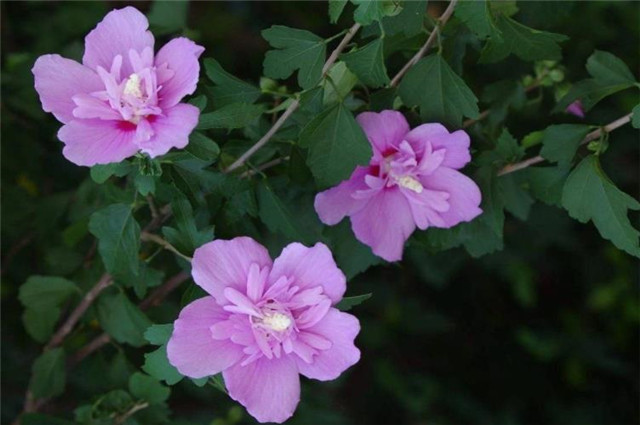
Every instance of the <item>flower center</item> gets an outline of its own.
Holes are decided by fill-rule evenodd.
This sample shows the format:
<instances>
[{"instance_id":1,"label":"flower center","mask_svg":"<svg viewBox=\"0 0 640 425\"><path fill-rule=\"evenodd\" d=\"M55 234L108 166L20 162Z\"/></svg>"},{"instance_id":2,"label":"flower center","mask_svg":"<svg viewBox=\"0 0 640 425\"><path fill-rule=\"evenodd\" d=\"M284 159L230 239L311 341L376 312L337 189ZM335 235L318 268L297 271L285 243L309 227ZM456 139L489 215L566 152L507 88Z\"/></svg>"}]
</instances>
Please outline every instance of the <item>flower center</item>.
<instances>
[{"instance_id":1,"label":"flower center","mask_svg":"<svg viewBox=\"0 0 640 425\"><path fill-rule=\"evenodd\" d=\"M124 87L123 94L132 96L142 100L143 94L141 85L142 81L139 75L133 72L127 80Z\"/></svg>"},{"instance_id":2,"label":"flower center","mask_svg":"<svg viewBox=\"0 0 640 425\"><path fill-rule=\"evenodd\" d=\"M396 180L400 186L420 194L423 190L423 185L415 178L408 175L406 175L401 177Z\"/></svg>"},{"instance_id":3,"label":"flower center","mask_svg":"<svg viewBox=\"0 0 640 425\"><path fill-rule=\"evenodd\" d=\"M262 324L274 331L279 332L285 331L291 326L292 322L291 318L285 314L276 312L272 314L267 314L262 320Z\"/></svg>"}]
</instances>

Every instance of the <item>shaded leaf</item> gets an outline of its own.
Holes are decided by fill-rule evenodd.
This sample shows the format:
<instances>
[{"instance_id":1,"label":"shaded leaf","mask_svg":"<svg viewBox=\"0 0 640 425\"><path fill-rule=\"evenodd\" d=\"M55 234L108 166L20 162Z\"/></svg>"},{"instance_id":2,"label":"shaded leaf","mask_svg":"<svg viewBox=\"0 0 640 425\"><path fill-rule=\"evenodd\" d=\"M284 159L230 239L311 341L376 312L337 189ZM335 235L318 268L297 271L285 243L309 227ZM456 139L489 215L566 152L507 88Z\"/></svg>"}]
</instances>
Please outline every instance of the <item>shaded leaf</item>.
<instances>
[{"instance_id":1,"label":"shaded leaf","mask_svg":"<svg viewBox=\"0 0 640 425\"><path fill-rule=\"evenodd\" d=\"M589 126L577 124L562 124L551 126L545 129L542 141L543 146L539 154L547 160L561 164L567 164L572 161L582 141L589 131Z\"/></svg>"},{"instance_id":2,"label":"shaded leaf","mask_svg":"<svg viewBox=\"0 0 640 425\"><path fill-rule=\"evenodd\" d=\"M119 291L112 291L103 295L98 299L97 306L97 313L99 322L105 331L115 340L122 343L127 343L133 346L139 346L143 345L145 341L143 335L147 328L151 325L150 321L139 308L132 303L125 294Z\"/></svg>"},{"instance_id":3,"label":"shaded leaf","mask_svg":"<svg viewBox=\"0 0 640 425\"><path fill-rule=\"evenodd\" d=\"M140 228L133 216L131 206L123 204L114 204L96 212L90 217L89 230L98 240L98 249L106 269L113 275L128 274L138 275L139 265L138 254L140 247Z\"/></svg>"},{"instance_id":4,"label":"shaded leaf","mask_svg":"<svg viewBox=\"0 0 640 425\"><path fill-rule=\"evenodd\" d=\"M209 88L214 104L218 108L235 103L239 103L250 104L256 101L261 95L260 89L230 74L223 69L219 62L212 58L206 58L203 62L207 77L217 85Z\"/></svg>"},{"instance_id":5,"label":"shaded leaf","mask_svg":"<svg viewBox=\"0 0 640 425\"><path fill-rule=\"evenodd\" d=\"M244 103L232 103L225 106L212 112L205 113L200 115L199 121L197 129L202 130L218 128L230 129L241 128L248 126L264 112L263 106Z\"/></svg>"},{"instance_id":6,"label":"shaded leaf","mask_svg":"<svg viewBox=\"0 0 640 425\"><path fill-rule=\"evenodd\" d=\"M342 55L341 58L356 75L362 83L375 88L388 84L390 80L387 75L386 67L384 62L383 45L382 39L378 38L365 46L354 51Z\"/></svg>"},{"instance_id":7,"label":"shaded leaf","mask_svg":"<svg viewBox=\"0 0 640 425\"><path fill-rule=\"evenodd\" d=\"M170 389L164 386L157 380L147 375L137 372L130 376L128 387L131 394L135 397L146 401L153 405L167 400L170 394Z\"/></svg>"},{"instance_id":8,"label":"shaded leaf","mask_svg":"<svg viewBox=\"0 0 640 425\"><path fill-rule=\"evenodd\" d=\"M32 367L32 375L29 387L35 398L53 397L63 393L66 382L65 357L65 353L63 348L60 347L46 351L37 358Z\"/></svg>"},{"instance_id":9,"label":"shaded leaf","mask_svg":"<svg viewBox=\"0 0 640 425\"><path fill-rule=\"evenodd\" d=\"M371 297L373 295L370 293L361 295L348 297L343 298L339 303L335 305L335 309L336 308L343 311L349 311L351 308L360 304Z\"/></svg>"}]
</instances>

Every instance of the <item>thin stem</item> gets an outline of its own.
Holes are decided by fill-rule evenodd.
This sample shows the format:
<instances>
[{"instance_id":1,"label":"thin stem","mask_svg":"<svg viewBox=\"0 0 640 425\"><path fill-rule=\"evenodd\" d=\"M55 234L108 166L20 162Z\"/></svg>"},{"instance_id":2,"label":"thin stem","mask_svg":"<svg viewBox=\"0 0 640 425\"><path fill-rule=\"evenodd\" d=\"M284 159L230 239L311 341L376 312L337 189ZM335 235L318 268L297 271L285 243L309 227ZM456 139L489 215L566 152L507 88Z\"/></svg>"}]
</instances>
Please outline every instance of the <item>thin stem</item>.
<instances>
[{"instance_id":1,"label":"thin stem","mask_svg":"<svg viewBox=\"0 0 640 425\"><path fill-rule=\"evenodd\" d=\"M614 121L599 129L597 129L591 132L581 141L580 145L586 144L601 137L604 133L608 133L630 122L632 113L630 113ZM498 173L499 176L504 175L526 168L530 166L544 161L545 159L539 155L520 162L508 165L502 168Z\"/></svg>"},{"instance_id":2,"label":"thin stem","mask_svg":"<svg viewBox=\"0 0 640 425\"><path fill-rule=\"evenodd\" d=\"M237 160L224 170L226 174L240 167L256 152L269 141L282 126L292 114L296 111L300 104L300 100L297 99L289 105L289 106L263 137L244 153ZM332 53L325 63L322 72L324 76L330 68L335 62L342 51L351 40L360 27L360 24L355 24L349 29L340 43Z\"/></svg>"},{"instance_id":3,"label":"thin stem","mask_svg":"<svg viewBox=\"0 0 640 425\"><path fill-rule=\"evenodd\" d=\"M412 67L423 57L437 39L439 33L446 24L453 13L458 0L451 0L448 6L442 15L438 19L435 27L424 44L420 49L403 67L393 78L388 87L395 87L409 70Z\"/></svg>"},{"instance_id":4,"label":"thin stem","mask_svg":"<svg viewBox=\"0 0 640 425\"><path fill-rule=\"evenodd\" d=\"M73 329L77 323L99 294L113 283L111 275L105 273L99 280L85 295L82 300L72 312L64 323L52 337L44 349L47 350L60 346L64 341L67 336Z\"/></svg>"},{"instance_id":5,"label":"thin stem","mask_svg":"<svg viewBox=\"0 0 640 425\"><path fill-rule=\"evenodd\" d=\"M182 258L191 263L192 258L184 254L183 254L172 245L160 236L146 232L141 232L140 238L142 241L153 242L172 252Z\"/></svg>"},{"instance_id":6,"label":"thin stem","mask_svg":"<svg viewBox=\"0 0 640 425\"><path fill-rule=\"evenodd\" d=\"M240 175L241 178L245 178L250 177L263 171L267 169L285 162L291 158L287 156L285 157L277 158L260 165L254 169L248 170Z\"/></svg>"}]
</instances>

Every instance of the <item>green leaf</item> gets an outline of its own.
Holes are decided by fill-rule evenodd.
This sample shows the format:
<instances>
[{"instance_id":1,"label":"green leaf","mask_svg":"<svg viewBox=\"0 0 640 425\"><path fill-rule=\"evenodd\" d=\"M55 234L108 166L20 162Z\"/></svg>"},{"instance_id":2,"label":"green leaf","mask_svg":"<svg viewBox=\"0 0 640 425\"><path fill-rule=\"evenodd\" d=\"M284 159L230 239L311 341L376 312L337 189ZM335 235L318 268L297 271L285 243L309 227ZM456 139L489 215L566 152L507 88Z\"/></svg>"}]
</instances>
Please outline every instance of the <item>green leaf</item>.
<instances>
[{"instance_id":1,"label":"green leaf","mask_svg":"<svg viewBox=\"0 0 640 425\"><path fill-rule=\"evenodd\" d=\"M564 166L558 166L556 167L529 167L521 172L527 175L529 186L534 197L549 205L560 206L561 197L564 184L569 173L568 167Z\"/></svg>"},{"instance_id":2,"label":"green leaf","mask_svg":"<svg viewBox=\"0 0 640 425\"><path fill-rule=\"evenodd\" d=\"M477 118L479 113L477 104L478 100L462 79L455 73L440 55L432 55L422 59L409 70L399 86L399 95L404 103L411 106L419 105L422 118L431 122L440 122L457 127L461 125L462 117Z\"/></svg>"},{"instance_id":3,"label":"green leaf","mask_svg":"<svg viewBox=\"0 0 640 425\"><path fill-rule=\"evenodd\" d=\"M365 46L354 51L342 55L341 58L347 65L358 77L362 83L374 88L383 86L389 83L389 79L384 61L383 46L382 38L378 38Z\"/></svg>"},{"instance_id":4,"label":"green leaf","mask_svg":"<svg viewBox=\"0 0 640 425\"><path fill-rule=\"evenodd\" d=\"M361 128L357 123L350 112L343 104L339 103L325 110L305 126L300 135L300 146L309 148L307 163L319 184L324 187L333 185L343 180L347 179L357 165L363 165L368 162L372 154L371 148Z\"/></svg>"},{"instance_id":5,"label":"green leaf","mask_svg":"<svg viewBox=\"0 0 640 425\"><path fill-rule=\"evenodd\" d=\"M265 180L258 185L257 191L257 195L260 219L265 223L271 232L279 232L288 238L293 241L301 241L305 243L312 243L310 235L297 219L294 214L283 202Z\"/></svg>"},{"instance_id":6,"label":"green leaf","mask_svg":"<svg viewBox=\"0 0 640 425\"><path fill-rule=\"evenodd\" d=\"M132 286L137 297L141 300L146 294L148 289L154 287L158 286L163 282L165 274L164 272L153 268L146 263L142 261L140 263L140 274L136 277L129 277L126 282L128 285Z\"/></svg>"},{"instance_id":7,"label":"green leaf","mask_svg":"<svg viewBox=\"0 0 640 425\"><path fill-rule=\"evenodd\" d=\"M97 313L99 322L105 331L115 340L122 343L127 343L133 346L142 346L145 342L143 334L152 323L141 310L131 302L125 294L119 291L112 291L102 295L98 300L97 305Z\"/></svg>"},{"instance_id":8,"label":"green leaf","mask_svg":"<svg viewBox=\"0 0 640 425\"><path fill-rule=\"evenodd\" d=\"M584 110L588 111L599 102L606 97L631 87L636 83L633 76L627 66L620 59L609 53L601 51L596 51L588 58L586 66L588 72L593 78L583 80L573 85L569 91L558 103L552 112L563 112L573 102L579 99L581 102Z\"/></svg>"},{"instance_id":9,"label":"green leaf","mask_svg":"<svg viewBox=\"0 0 640 425\"><path fill-rule=\"evenodd\" d=\"M176 220L178 231L175 237L171 237L170 243L177 245L178 248L188 253L192 253L197 248L213 239L213 229L210 227L200 231L196 226L193 210L190 203L185 197L178 193L174 197L171 203L173 213ZM165 233L166 226L162 232Z\"/></svg>"},{"instance_id":10,"label":"green leaf","mask_svg":"<svg viewBox=\"0 0 640 425\"><path fill-rule=\"evenodd\" d=\"M225 71L219 63L219 62L211 58L206 58L203 63L207 77L217 85L209 88L214 104L218 108L235 103L241 103L250 104L256 101L261 95L260 89L244 81L239 79Z\"/></svg>"},{"instance_id":11,"label":"green leaf","mask_svg":"<svg viewBox=\"0 0 640 425\"><path fill-rule=\"evenodd\" d=\"M477 160L478 164L492 166L496 168L520 160L524 155L524 149L519 145L517 140L511 135L509 131L505 128L498 139L494 149L489 151L485 151L478 155Z\"/></svg>"},{"instance_id":12,"label":"green leaf","mask_svg":"<svg viewBox=\"0 0 640 425\"><path fill-rule=\"evenodd\" d=\"M201 95L194 97L189 100L188 103L193 105L197 107L200 111L201 112L205 109L208 103L207 97L204 95Z\"/></svg>"},{"instance_id":13,"label":"green leaf","mask_svg":"<svg viewBox=\"0 0 640 425\"><path fill-rule=\"evenodd\" d=\"M51 416L38 413L28 413L21 416L21 425L77 425L77 423L72 421L67 420Z\"/></svg>"},{"instance_id":14,"label":"green leaf","mask_svg":"<svg viewBox=\"0 0 640 425\"><path fill-rule=\"evenodd\" d=\"M93 181L99 184L106 182L110 177L114 175L119 177L123 177L133 170L133 165L126 160L118 163L100 164L95 165L91 167L90 174Z\"/></svg>"},{"instance_id":15,"label":"green leaf","mask_svg":"<svg viewBox=\"0 0 640 425\"><path fill-rule=\"evenodd\" d=\"M335 309L336 308L343 311L349 311L351 308L360 304L371 297L373 295L370 293L361 295L348 297L343 298L339 303L335 305Z\"/></svg>"},{"instance_id":16,"label":"green leaf","mask_svg":"<svg viewBox=\"0 0 640 425\"><path fill-rule=\"evenodd\" d=\"M148 17L150 25L154 28L154 33L159 35L171 33L180 31L186 28L189 1L154 1L149 12Z\"/></svg>"},{"instance_id":17,"label":"green leaf","mask_svg":"<svg viewBox=\"0 0 640 425\"><path fill-rule=\"evenodd\" d=\"M480 38L483 39L492 36L499 36L499 31L495 26L489 6L489 2L485 0L477 0L473 1L462 1L457 4L455 10L455 16L459 19L472 31Z\"/></svg>"},{"instance_id":18,"label":"green leaf","mask_svg":"<svg viewBox=\"0 0 640 425\"><path fill-rule=\"evenodd\" d=\"M507 115L509 108L513 108L518 109L523 107L527 101L524 86L519 82L511 80L503 80L487 85L483 91L482 100L490 105L490 113L486 120L494 126L504 121Z\"/></svg>"},{"instance_id":19,"label":"green leaf","mask_svg":"<svg viewBox=\"0 0 640 425\"><path fill-rule=\"evenodd\" d=\"M329 243L336 262L341 270L344 272L348 280L352 279L356 275L366 270L373 265L379 264L383 261L371 252L371 248L363 244L355 238L349 224L348 220L344 220L335 226L326 226L324 230L325 236L329 239Z\"/></svg>"},{"instance_id":20,"label":"green leaf","mask_svg":"<svg viewBox=\"0 0 640 425\"><path fill-rule=\"evenodd\" d=\"M265 76L277 79L287 79L295 70L299 70L298 75L298 83L304 90L316 85L320 80L326 55L326 45L323 39L308 31L276 25L262 31L262 36L268 41L270 45L279 50L271 50L266 53L263 65Z\"/></svg>"},{"instance_id":21,"label":"green leaf","mask_svg":"<svg viewBox=\"0 0 640 425\"><path fill-rule=\"evenodd\" d=\"M246 127L252 123L262 114L264 110L263 106L244 103L232 103L225 106L212 112L205 113L200 115L199 122L197 128L198 130L215 129L233 129Z\"/></svg>"},{"instance_id":22,"label":"green leaf","mask_svg":"<svg viewBox=\"0 0 640 425\"><path fill-rule=\"evenodd\" d=\"M183 376L178 372L176 368L169 363L167 356L166 344L161 346L161 347L154 351L144 354L145 361L142 367L142 370L157 379L165 382L169 385L174 385L182 380Z\"/></svg>"},{"instance_id":23,"label":"green leaf","mask_svg":"<svg viewBox=\"0 0 640 425\"><path fill-rule=\"evenodd\" d=\"M22 317L23 323L29 335L39 342L45 342L52 334L60 315L60 305L66 301L74 294L80 293L77 286L72 282L62 278L45 276L31 276L20 288L19 295L19 299L26 308Z\"/></svg>"},{"instance_id":24,"label":"green leaf","mask_svg":"<svg viewBox=\"0 0 640 425\"><path fill-rule=\"evenodd\" d=\"M632 113L632 120L631 122L633 127L637 129L640 129L640 103L633 108Z\"/></svg>"},{"instance_id":25,"label":"green leaf","mask_svg":"<svg viewBox=\"0 0 640 425\"><path fill-rule=\"evenodd\" d=\"M328 105L339 102L348 97L351 91L358 81L358 77L351 72L347 67L345 62L339 61L330 68L327 74L327 78L323 81L322 85L317 89L323 92L322 99L323 105Z\"/></svg>"},{"instance_id":26,"label":"green leaf","mask_svg":"<svg viewBox=\"0 0 640 425\"><path fill-rule=\"evenodd\" d=\"M152 324L144 333L144 337L146 341L153 345L163 345L167 343L173 331L173 324Z\"/></svg>"},{"instance_id":27,"label":"green leaf","mask_svg":"<svg viewBox=\"0 0 640 425\"><path fill-rule=\"evenodd\" d=\"M382 19L384 29L387 34L392 35L403 32L406 37L411 37L420 33L423 31L425 14L427 9L427 0L405 0L403 3L402 11L394 16L387 16Z\"/></svg>"},{"instance_id":28,"label":"green leaf","mask_svg":"<svg viewBox=\"0 0 640 425\"><path fill-rule=\"evenodd\" d=\"M379 21L384 17L398 11L397 5L391 0L351 0L357 7L354 13L354 20L358 23L364 26L369 25L375 21Z\"/></svg>"},{"instance_id":29,"label":"green leaf","mask_svg":"<svg viewBox=\"0 0 640 425\"><path fill-rule=\"evenodd\" d=\"M66 382L65 355L64 349L60 347L54 349L48 350L39 356L33 364L31 380L29 386L32 393L35 398L53 397L63 393Z\"/></svg>"},{"instance_id":30,"label":"green leaf","mask_svg":"<svg viewBox=\"0 0 640 425\"><path fill-rule=\"evenodd\" d=\"M577 124L562 124L558 125L553 125L545 129L542 141L543 146L539 154L547 160L561 164L569 164L573 159L581 143L589 131L589 126Z\"/></svg>"},{"instance_id":31,"label":"green leaf","mask_svg":"<svg viewBox=\"0 0 640 425\"><path fill-rule=\"evenodd\" d=\"M329 0L329 9L328 11L330 19L330 23L335 24L338 20L343 11L345 6L348 2L348 0Z\"/></svg>"},{"instance_id":32,"label":"green leaf","mask_svg":"<svg viewBox=\"0 0 640 425\"><path fill-rule=\"evenodd\" d=\"M500 61L511 54L514 54L524 61L534 61L547 59L552 60L558 60L562 58L561 48L557 43L569 39L565 35L541 31L525 26L506 16L502 15L497 18L496 28L501 32L501 37L492 36L484 47L480 59L480 63L488 63Z\"/></svg>"},{"instance_id":33,"label":"green leaf","mask_svg":"<svg viewBox=\"0 0 640 425\"><path fill-rule=\"evenodd\" d=\"M130 378L128 387L131 394L135 397L146 401L152 404L160 403L168 399L170 393L170 389L164 386L154 378L136 371Z\"/></svg>"},{"instance_id":34,"label":"green leaf","mask_svg":"<svg viewBox=\"0 0 640 425\"><path fill-rule=\"evenodd\" d=\"M498 185L501 196L504 202L505 209L519 219L525 221L528 217L531 207L535 203L533 199L525 189L524 182L518 173L501 176L498 180Z\"/></svg>"},{"instance_id":35,"label":"green leaf","mask_svg":"<svg viewBox=\"0 0 640 425\"><path fill-rule=\"evenodd\" d=\"M596 50L588 59L586 65L586 69L593 78L605 85L633 85L636 81L628 66L620 59L614 55L608 52Z\"/></svg>"},{"instance_id":36,"label":"green leaf","mask_svg":"<svg viewBox=\"0 0 640 425\"><path fill-rule=\"evenodd\" d=\"M599 157L591 155L581 161L568 177L562 193L562 206L568 211L570 216L584 223L592 220L602 237L612 242L620 249L640 258L639 238L640 234L631 224L627 215L628 210L640 210L640 203L625 193L619 190L609 179L600 166Z\"/></svg>"},{"instance_id":37,"label":"green leaf","mask_svg":"<svg viewBox=\"0 0 640 425\"><path fill-rule=\"evenodd\" d=\"M137 275L139 267L138 253L140 248L140 228L133 216L130 205L120 204L113 204L92 214L89 224L89 230L98 240L98 249L106 269L113 275L130 274Z\"/></svg>"},{"instance_id":38,"label":"green leaf","mask_svg":"<svg viewBox=\"0 0 640 425\"><path fill-rule=\"evenodd\" d=\"M218 144L200 132L193 132L189 137L189 144L186 146L185 150L197 158L207 162L216 160L221 152Z\"/></svg>"},{"instance_id":39,"label":"green leaf","mask_svg":"<svg viewBox=\"0 0 640 425\"><path fill-rule=\"evenodd\" d=\"M155 177L151 176L139 174L135 176L134 183L136 189L140 195L145 196L155 193L156 184L155 183Z\"/></svg>"}]
</instances>

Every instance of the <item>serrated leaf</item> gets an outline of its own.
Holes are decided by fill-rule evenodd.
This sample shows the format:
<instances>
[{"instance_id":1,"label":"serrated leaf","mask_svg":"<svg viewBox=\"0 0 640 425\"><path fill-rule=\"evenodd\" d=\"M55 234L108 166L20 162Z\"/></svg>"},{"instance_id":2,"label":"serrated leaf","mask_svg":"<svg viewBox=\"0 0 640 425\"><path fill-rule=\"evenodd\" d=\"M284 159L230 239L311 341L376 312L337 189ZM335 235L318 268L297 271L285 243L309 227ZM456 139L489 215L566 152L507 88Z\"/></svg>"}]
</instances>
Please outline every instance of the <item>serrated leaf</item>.
<instances>
[{"instance_id":1,"label":"serrated leaf","mask_svg":"<svg viewBox=\"0 0 640 425\"><path fill-rule=\"evenodd\" d=\"M187 1L154 1L151 6L148 16L149 22L157 35L166 34L180 31L186 27L189 2Z\"/></svg>"},{"instance_id":2,"label":"serrated leaf","mask_svg":"<svg viewBox=\"0 0 640 425\"><path fill-rule=\"evenodd\" d=\"M155 177L151 176L139 174L134 177L134 184L137 190L140 195L145 196L155 193L156 184L155 183Z\"/></svg>"},{"instance_id":3,"label":"serrated leaf","mask_svg":"<svg viewBox=\"0 0 640 425\"><path fill-rule=\"evenodd\" d=\"M633 85L636 81L628 66L620 59L614 55L608 52L596 50L588 59L586 65L586 69L593 78L604 84L610 85L625 84Z\"/></svg>"},{"instance_id":4,"label":"serrated leaf","mask_svg":"<svg viewBox=\"0 0 640 425\"><path fill-rule=\"evenodd\" d=\"M558 125L553 125L545 129L542 141L543 146L539 154L547 160L561 164L567 164L572 161L581 143L589 131L589 126L577 124L562 124Z\"/></svg>"},{"instance_id":5,"label":"serrated leaf","mask_svg":"<svg viewBox=\"0 0 640 425\"><path fill-rule=\"evenodd\" d=\"M28 334L36 341L42 343L46 342L52 335L61 312L60 308L55 307L44 309L38 309L26 308L22 316L23 324Z\"/></svg>"},{"instance_id":6,"label":"serrated leaf","mask_svg":"<svg viewBox=\"0 0 640 425\"><path fill-rule=\"evenodd\" d=\"M568 167L562 166L555 167L531 167L521 172L526 173L532 195L541 201L549 205L560 206L563 186L569 173Z\"/></svg>"},{"instance_id":7,"label":"serrated leaf","mask_svg":"<svg viewBox=\"0 0 640 425\"><path fill-rule=\"evenodd\" d=\"M455 9L455 16L463 22L472 31L480 38L483 39L490 36L499 36L499 31L495 26L489 5L489 2L485 0L477 0L473 1L462 1L458 3Z\"/></svg>"},{"instance_id":8,"label":"serrated leaf","mask_svg":"<svg viewBox=\"0 0 640 425\"><path fill-rule=\"evenodd\" d=\"M145 361L142 367L142 370L157 379L165 382L169 385L174 385L182 380L183 376L177 371L177 369L170 364L167 357L166 345L162 345L161 347L154 351L144 354Z\"/></svg>"},{"instance_id":9,"label":"serrated leaf","mask_svg":"<svg viewBox=\"0 0 640 425\"><path fill-rule=\"evenodd\" d=\"M389 80L384 60L383 47L382 39L378 38L365 46L352 52L344 54L341 57L349 68L359 79L363 83L371 87L376 88L388 84Z\"/></svg>"},{"instance_id":10,"label":"serrated leaf","mask_svg":"<svg viewBox=\"0 0 640 425\"><path fill-rule=\"evenodd\" d=\"M328 12L330 19L330 23L335 24L338 20L344 9L348 1L349 0L329 0L329 5Z\"/></svg>"},{"instance_id":11,"label":"serrated leaf","mask_svg":"<svg viewBox=\"0 0 640 425\"><path fill-rule=\"evenodd\" d=\"M457 75L440 55L431 55L426 58L421 59L416 65L411 68L403 79L399 87L399 94L404 104L412 106L419 105L422 118L431 122L441 122L457 127L461 125L462 117L477 118L479 113L477 104L478 100L462 79Z\"/></svg>"},{"instance_id":12,"label":"serrated leaf","mask_svg":"<svg viewBox=\"0 0 640 425\"><path fill-rule=\"evenodd\" d=\"M146 295L148 289L154 287L158 286L163 282L165 273L159 270L151 268L146 262L140 262L140 274L136 277L127 279L126 283L133 287L135 293L138 298L141 299Z\"/></svg>"},{"instance_id":13,"label":"serrated leaf","mask_svg":"<svg viewBox=\"0 0 640 425\"><path fill-rule=\"evenodd\" d=\"M344 298L334 306L341 311L349 311L353 307L358 305L370 298L371 298L372 294L370 293L361 295L348 297Z\"/></svg>"},{"instance_id":14,"label":"serrated leaf","mask_svg":"<svg viewBox=\"0 0 640 425\"><path fill-rule=\"evenodd\" d=\"M397 33L403 32L406 37L411 37L420 33L423 31L424 18L427 10L427 0L405 0L402 5L402 10L397 15L384 17L382 21L385 32L390 35L399 34Z\"/></svg>"},{"instance_id":15,"label":"serrated leaf","mask_svg":"<svg viewBox=\"0 0 640 425\"><path fill-rule=\"evenodd\" d=\"M525 221L528 217L531 207L535 201L533 199L529 194L527 190L525 190L523 182L519 174L509 174L500 177L498 180L498 185L501 196L503 200L505 209L519 219Z\"/></svg>"},{"instance_id":16,"label":"serrated leaf","mask_svg":"<svg viewBox=\"0 0 640 425\"><path fill-rule=\"evenodd\" d=\"M60 347L46 351L37 358L32 367L32 375L29 387L34 397L38 398L53 397L63 393L66 382L65 355L64 349Z\"/></svg>"},{"instance_id":17,"label":"serrated leaf","mask_svg":"<svg viewBox=\"0 0 640 425\"><path fill-rule=\"evenodd\" d=\"M366 270L373 265L379 264L383 261L377 256L372 253L371 248L363 244L355 238L347 220L344 220L336 226L325 227L324 232L325 236L329 239L329 243L336 262L347 278L349 280L358 274Z\"/></svg>"},{"instance_id":18,"label":"serrated leaf","mask_svg":"<svg viewBox=\"0 0 640 425\"><path fill-rule=\"evenodd\" d=\"M167 343L173 331L173 324L152 324L144 333L144 337L150 344L157 345L163 345Z\"/></svg>"},{"instance_id":19,"label":"serrated leaf","mask_svg":"<svg viewBox=\"0 0 640 425\"><path fill-rule=\"evenodd\" d=\"M496 142L495 148L489 151L485 151L478 155L477 160L478 164L499 167L509 163L515 162L521 159L524 155L524 149L519 145L517 140L510 134L509 130L505 128Z\"/></svg>"},{"instance_id":20,"label":"serrated leaf","mask_svg":"<svg viewBox=\"0 0 640 425\"><path fill-rule=\"evenodd\" d=\"M128 387L131 394L135 397L146 401L153 405L167 400L170 394L170 389L164 386L157 380L150 376L137 372L130 376Z\"/></svg>"},{"instance_id":21,"label":"serrated leaf","mask_svg":"<svg viewBox=\"0 0 640 425\"><path fill-rule=\"evenodd\" d=\"M217 159L220 153L220 149L217 143L200 132L192 132L189 138L189 143L186 147L185 150L197 158L206 161L213 161Z\"/></svg>"},{"instance_id":22,"label":"serrated leaf","mask_svg":"<svg viewBox=\"0 0 640 425\"><path fill-rule=\"evenodd\" d=\"M98 248L104 264L108 272L115 276L122 274L138 275L139 265L138 254L140 247L140 228L133 216L130 205L120 204L113 204L92 214L89 224L89 230L98 240Z\"/></svg>"},{"instance_id":23,"label":"serrated leaf","mask_svg":"<svg viewBox=\"0 0 640 425\"><path fill-rule=\"evenodd\" d=\"M233 103L211 112L200 114L197 130L216 129L233 129L246 127L255 121L264 111L263 106L244 103Z\"/></svg>"},{"instance_id":24,"label":"serrated leaf","mask_svg":"<svg viewBox=\"0 0 640 425\"><path fill-rule=\"evenodd\" d=\"M180 194L176 194L171 203L172 210L177 224L177 230L171 238L170 242L185 252L191 253L197 248L213 239L213 231L212 227L206 228L202 230L198 230L195 221L193 210L188 200ZM163 231L166 237L165 229L169 229L164 226Z\"/></svg>"},{"instance_id":25,"label":"serrated leaf","mask_svg":"<svg viewBox=\"0 0 640 425\"><path fill-rule=\"evenodd\" d=\"M598 157L594 155L590 155L581 161L568 177L562 192L562 205L568 212L570 216L584 223L592 220L602 237L612 242L620 249L640 258L639 236L640 232L632 226L627 215L629 210L640 210L640 203L625 193L619 190L609 179L602 169Z\"/></svg>"},{"instance_id":26,"label":"serrated leaf","mask_svg":"<svg viewBox=\"0 0 640 425\"><path fill-rule=\"evenodd\" d=\"M323 39L308 31L276 25L262 31L262 35L275 50L271 50L266 53L263 65L265 76L277 79L286 79L298 69L298 83L304 90L316 85L320 80L326 55L326 45Z\"/></svg>"},{"instance_id":27,"label":"serrated leaf","mask_svg":"<svg viewBox=\"0 0 640 425\"><path fill-rule=\"evenodd\" d=\"M314 118L302 131L300 135L300 146L309 148L307 163L319 184L324 187L333 185L348 178L356 166L366 164L371 158L372 150L362 130L353 117L351 113L344 105L340 103L330 107Z\"/></svg>"},{"instance_id":28,"label":"serrated leaf","mask_svg":"<svg viewBox=\"0 0 640 425\"><path fill-rule=\"evenodd\" d=\"M90 175L93 181L99 184L106 182L110 177L114 175L120 177L122 177L126 175L134 169L133 165L125 159L124 161L117 163L97 164L92 167L91 166Z\"/></svg>"},{"instance_id":29,"label":"serrated leaf","mask_svg":"<svg viewBox=\"0 0 640 425\"><path fill-rule=\"evenodd\" d=\"M343 99L347 98L351 91L358 81L358 77L351 72L343 61L339 61L331 67L327 74L328 78L324 80L321 86L316 89L323 93L321 106L343 101ZM309 98L303 100L305 100L308 106Z\"/></svg>"},{"instance_id":30,"label":"serrated leaf","mask_svg":"<svg viewBox=\"0 0 640 425\"><path fill-rule=\"evenodd\" d=\"M523 60L528 61L545 60L557 60L561 59L561 48L557 43L569 39L565 35L536 30L519 23L512 19L501 14L497 19L496 26L501 35L500 37L492 36L484 47L480 59L480 63L488 63L500 61L511 54L514 54Z\"/></svg>"},{"instance_id":31,"label":"serrated leaf","mask_svg":"<svg viewBox=\"0 0 640 425\"><path fill-rule=\"evenodd\" d=\"M99 322L105 331L116 341L138 347L143 345L145 341L143 335L151 323L141 310L131 302L125 294L119 291L114 291L104 294L98 299L97 306L97 314Z\"/></svg>"},{"instance_id":32,"label":"serrated leaf","mask_svg":"<svg viewBox=\"0 0 640 425\"><path fill-rule=\"evenodd\" d=\"M354 20L358 23L364 26L370 25L373 21L379 21L384 17L392 14L398 11L397 5L391 0L351 0L351 2L357 6L354 12Z\"/></svg>"},{"instance_id":33,"label":"serrated leaf","mask_svg":"<svg viewBox=\"0 0 640 425\"><path fill-rule=\"evenodd\" d=\"M311 239L309 235L294 216L294 214L283 202L273 190L266 182L262 182L258 185L257 192L257 196L260 219L266 224L270 231L281 233L292 241L301 241L305 243L312 243Z\"/></svg>"},{"instance_id":34,"label":"serrated leaf","mask_svg":"<svg viewBox=\"0 0 640 425\"><path fill-rule=\"evenodd\" d=\"M261 95L261 91L256 87L230 74L223 69L219 62L212 58L206 58L203 63L207 77L217 85L209 88L214 104L218 108L235 103L239 103L250 104L256 101Z\"/></svg>"}]
</instances>

